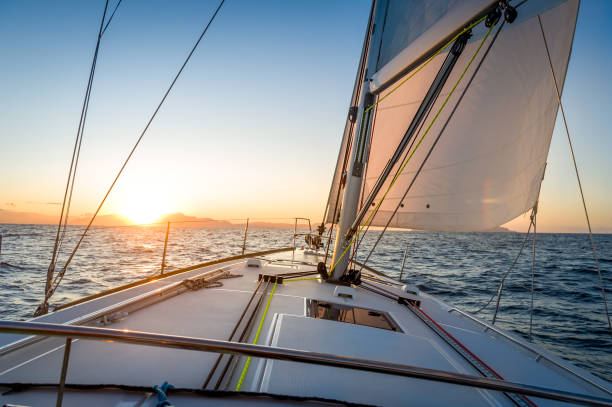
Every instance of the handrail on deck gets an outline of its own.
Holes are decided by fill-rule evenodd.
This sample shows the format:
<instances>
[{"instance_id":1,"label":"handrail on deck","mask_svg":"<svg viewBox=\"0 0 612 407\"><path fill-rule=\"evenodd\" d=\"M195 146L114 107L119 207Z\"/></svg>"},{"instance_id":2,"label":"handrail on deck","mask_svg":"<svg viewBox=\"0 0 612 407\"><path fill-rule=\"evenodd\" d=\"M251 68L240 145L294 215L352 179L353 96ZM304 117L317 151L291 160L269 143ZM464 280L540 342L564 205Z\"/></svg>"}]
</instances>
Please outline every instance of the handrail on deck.
<instances>
[{"instance_id":1,"label":"handrail on deck","mask_svg":"<svg viewBox=\"0 0 612 407\"><path fill-rule=\"evenodd\" d=\"M298 350L218 340L189 337L143 332L79 326L70 326L32 322L0 321L0 332L32 335L55 336L67 338L62 371L67 369L70 350L69 342L74 338L127 343L151 346L209 352L234 354L336 367L443 382L498 391L517 393L537 397L586 405L612 407L612 399L608 399L558 390L488 378L455 373L395 363ZM58 392L58 400L61 404L62 394ZM61 382L59 388L62 392L65 383Z\"/></svg>"},{"instance_id":2,"label":"handrail on deck","mask_svg":"<svg viewBox=\"0 0 612 407\"><path fill-rule=\"evenodd\" d=\"M486 328L485 331L490 330L510 341L524 348L537 355L538 359L544 359L555 366L568 372L604 392L608 394L612 395L612 391L611 391L603 386L578 372L546 356L536 348L513 337L502 330L492 325L490 325L467 313L457 308L452 307L448 311L449 313L456 312L463 316L464 316L473 321Z\"/></svg>"}]
</instances>

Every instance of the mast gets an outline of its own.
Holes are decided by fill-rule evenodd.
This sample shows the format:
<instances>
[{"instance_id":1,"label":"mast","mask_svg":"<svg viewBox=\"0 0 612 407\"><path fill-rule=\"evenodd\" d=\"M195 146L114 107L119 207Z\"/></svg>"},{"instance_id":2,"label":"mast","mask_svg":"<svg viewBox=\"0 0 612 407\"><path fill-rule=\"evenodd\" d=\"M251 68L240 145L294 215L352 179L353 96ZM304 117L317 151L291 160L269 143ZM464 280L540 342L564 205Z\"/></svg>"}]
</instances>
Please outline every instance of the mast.
<instances>
[{"instance_id":1,"label":"mast","mask_svg":"<svg viewBox=\"0 0 612 407\"><path fill-rule=\"evenodd\" d=\"M360 89L357 107L351 106L351 113L348 118L352 123L354 137L349 158L347 172L341 176L345 179L345 184L342 199L340 217L338 224L332 260L332 273L330 278L337 281L346 271L350 257L348 253L343 255L350 240L350 228L358 211L360 192L362 187L366 154L364 154L369 139L371 123L369 116L362 114L373 102L373 97L369 90L369 75L375 71L381 44L381 39L388 0L373 0L373 8L368 25L362 61L365 67L355 85L355 90Z\"/></svg>"}]
</instances>

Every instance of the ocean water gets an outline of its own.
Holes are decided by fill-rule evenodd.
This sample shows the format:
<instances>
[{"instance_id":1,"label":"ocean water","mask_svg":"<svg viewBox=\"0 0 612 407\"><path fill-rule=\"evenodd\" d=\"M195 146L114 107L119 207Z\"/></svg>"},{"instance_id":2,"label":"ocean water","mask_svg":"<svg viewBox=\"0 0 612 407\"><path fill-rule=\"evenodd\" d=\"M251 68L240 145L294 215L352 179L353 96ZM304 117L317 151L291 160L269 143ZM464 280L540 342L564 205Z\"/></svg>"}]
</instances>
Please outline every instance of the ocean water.
<instances>
[{"instance_id":1,"label":"ocean water","mask_svg":"<svg viewBox=\"0 0 612 407\"><path fill-rule=\"evenodd\" d=\"M532 342L607 380L612 381L612 337L608 329L599 282L587 234L537 234ZM508 270L520 248L525 235L517 233L435 233L390 231L385 235L367 264L394 277L399 277L404 250L408 248L403 280L468 312L473 312L483 306L497 289L501 276ZM51 303L51 307L159 273L165 232L165 227L99 227L93 229L81 246ZM29 319L40 301L55 236L54 226L40 225L0 225L2 244L0 255L0 319ZM171 228L166 261L169 270L241 253L243 229L180 228ZM496 325L527 338L529 333L531 286L531 240L506 281ZM293 242L293 231L288 229L250 229L248 235L247 252L291 246ZM594 235L605 286L612 291L612 235ZM82 227L70 227L60 254L60 266L73 246ZM380 232L368 232L356 256L363 260ZM490 322L495 306L495 300L477 315Z\"/></svg>"}]
</instances>

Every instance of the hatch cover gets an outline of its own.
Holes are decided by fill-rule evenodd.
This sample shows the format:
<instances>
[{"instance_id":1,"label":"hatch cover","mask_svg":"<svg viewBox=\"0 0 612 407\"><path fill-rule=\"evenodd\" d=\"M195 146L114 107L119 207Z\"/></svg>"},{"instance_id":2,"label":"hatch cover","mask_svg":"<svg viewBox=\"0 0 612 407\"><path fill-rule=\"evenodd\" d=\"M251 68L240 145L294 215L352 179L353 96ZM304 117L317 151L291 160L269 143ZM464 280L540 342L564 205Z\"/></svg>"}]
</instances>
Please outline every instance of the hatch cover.
<instances>
[{"instance_id":1,"label":"hatch cover","mask_svg":"<svg viewBox=\"0 0 612 407\"><path fill-rule=\"evenodd\" d=\"M311 299L307 299L306 309L308 317L320 319L332 320L352 324L365 326L399 332L403 332L391 317L385 312L371 309L356 307L349 305Z\"/></svg>"}]
</instances>

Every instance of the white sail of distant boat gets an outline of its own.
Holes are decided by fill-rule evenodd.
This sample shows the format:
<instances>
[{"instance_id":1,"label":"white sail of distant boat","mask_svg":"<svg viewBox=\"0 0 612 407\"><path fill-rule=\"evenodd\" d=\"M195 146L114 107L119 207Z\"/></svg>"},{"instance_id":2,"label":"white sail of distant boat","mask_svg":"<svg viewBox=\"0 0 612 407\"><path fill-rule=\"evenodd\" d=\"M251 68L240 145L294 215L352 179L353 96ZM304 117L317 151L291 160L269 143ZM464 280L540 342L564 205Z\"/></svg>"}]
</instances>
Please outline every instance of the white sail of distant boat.
<instances>
[{"instance_id":1,"label":"white sail of distant boat","mask_svg":"<svg viewBox=\"0 0 612 407\"><path fill-rule=\"evenodd\" d=\"M333 259L327 256L333 234L327 236L327 249L321 250L325 225L307 236L308 248L291 247L234 256L169 272L156 276L63 305L44 315L55 286L53 261L39 317L27 322L0 321L0 387L9 390L0 396L2 403L34 405L81 405L150 406L218 404L337 405L356 403L375 405L555 406L559 404L612 406L612 385L525 341L444 302L412 285L354 259L361 237L371 225L441 231L478 231L502 224L532 208L534 216L568 64L579 7L578 0L493 1L489 0L374 0L348 116L323 222L337 230ZM129 159L212 21L211 19L134 146ZM496 297L500 303L503 279Z\"/></svg>"}]
</instances>

